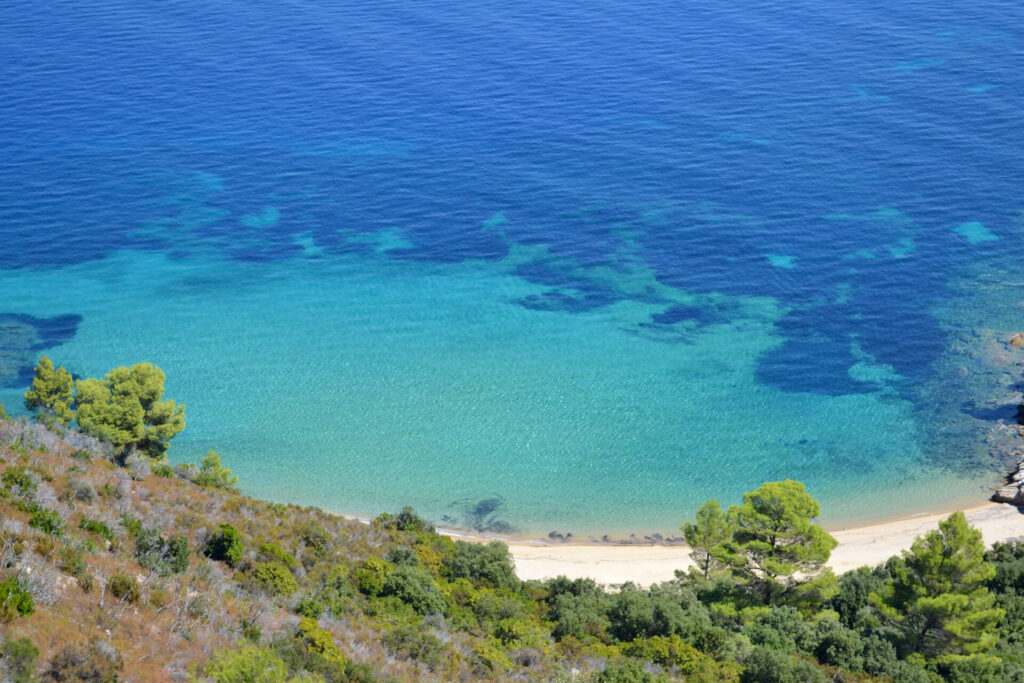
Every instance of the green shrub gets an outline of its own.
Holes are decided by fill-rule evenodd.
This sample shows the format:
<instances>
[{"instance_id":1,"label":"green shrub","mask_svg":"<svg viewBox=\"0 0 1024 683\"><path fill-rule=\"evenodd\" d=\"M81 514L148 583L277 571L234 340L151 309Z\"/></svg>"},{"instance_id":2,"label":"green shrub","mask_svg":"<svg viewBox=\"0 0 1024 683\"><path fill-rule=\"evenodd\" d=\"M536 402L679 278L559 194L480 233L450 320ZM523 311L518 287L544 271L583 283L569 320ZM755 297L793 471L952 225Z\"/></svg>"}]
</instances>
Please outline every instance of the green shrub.
<instances>
[{"instance_id":1,"label":"green shrub","mask_svg":"<svg viewBox=\"0 0 1024 683\"><path fill-rule=\"evenodd\" d=\"M140 597L140 591L137 583L134 578L121 574L115 574L110 577L107 583L107 589L116 599L125 601L132 604L137 603Z\"/></svg>"},{"instance_id":2,"label":"green shrub","mask_svg":"<svg viewBox=\"0 0 1024 683\"><path fill-rule=\"evenodd\" d=\"M83 517L79 523L79 528L85 531L96 534L109 541L113 540L113 533L107 524L103 522Z\"/></svg>"},{"instance_id":3,"label":"green shrub","mask_svg":"<svg viewBox=\"0 0 1024 683\"><path fill-rule=\"evenodd\" d=\"M329 545L330 537L327 531L315 520L310 520L298 530L299 536L308 548L312 550L314 554L321 558L326 557Z\"/></svg>"},{"instance_id":4,"label":"green shrub","mask_svg":"<svg viewBox=\"0 0 1024 683\"><path fill-rule=\"evenodd\" d=\"M322 579L321 586L316 597L332 615L338 617L344 614L347 606L351 605L356 594L348 575L346 567L339 565L330 570L326 576Z\"/></svg>"},{"instance_id":5,"label":"green shrub","mask_svg":"<svg viewBox=\"0 0 1024 683\"><path fill-rule=\"evenodd\" d=\"M0 481L6 491L16 491L23 497L30 497L38 490L38 485L25 466L13 466L5 469L0 476Z\"/></svg>"},{"instance_id":6,"label":"green shrub","mask_svg":"<svg viewBox=\"0 0 1024 683\"><path fill-rule=\"evenodd\" d=\"M76 459L81 460L88 463L92 461L92 456L90 452L84 449L75 449L70 455L70 457Z\"/></svg>"},{"instance_id":7,"label":"green shrub","mask_svg":"<svg viewBox=\"0 0 1024 683\"><path fill-rule=\"evenodd\" d=\"M60 536L63 531L64 522L61 516L57 511L45 508L37 508L32 514L29 523L30 526L52 536Z\"/></svg>"},{"instance_id":8,"label":"green shrub","mask_svg":"<svg viewBox=\"0 0 1024 683\"><path fill-rule=\"evenodd\" d=\"M136 537L142 532L142 520L128 513L123 513L120 521L126 532L129 536Z\"/></svg>"},{"instance_id":9,"label":"green shrub","mask_svg":"<svg viewBox=\"0 0 1024 683\"><path fill-rule=\"evenodd\" d=\"M434 583L433 578L427 570L418 567L400 566L388 574L380 592L381 596L393 596L408 604L419 614L444 613L447 605L444 597Z\"/></svg>"},{"instance_id":10,"label":"green shrub","mask_svg":"<svg viewBox=\"0 0 1024 683\"><path fill-rule=\"evenodd\" d=\"M323 604L315 598L310 596L305 596L298 603L295 610L297 614L314 619L318 619L322 616L324 609Z\"/></svg>"},{"instance_id":11,"label":"green shrub","mask_svg":"<svg viewBox=\"0 0 1024 683\"><path fill-rule=\"evenodd\" d=\"M953 656L948 659L941 668L945 668L945 679L951 683L1000 683L1005 681L1003 662L999 658L980 654L965 656Z\"/></svg>"},{"instance_id":12,"label":"green shrub","mask_svg":"<svg viewBox=\"0 0 1024 683\"><path fill-rule=\"evenodd\" d=\"M9 623L19 616L28 616L34 612L34 600L32 595L26 590L17 577L12 576L0 582L0 623Z\"/></svg>"},{"instance_id":13,"label":"green shrub","mask_svg":"<svg viewBox=\"0 0 1024 683\"><path fill-rule=\"evenodd\" d=\"M441 665L444 646L442 642L434 636L420 631L415 627L403 625L396 628L383 636L382 642L392 654L403 658L416 660L427 666L432 670L437 670Z\"/></svg>"},{"instance_id":14,"label":"green shrub","mask_svg":"<svg viewBox=\"0 0 1024 683\"><path fill-rule=\"evenodd\" d=\"M221 524L208 541L206 547L206 554L212 559L227 562L231 567L236 566L241 559L243 551L243 544L238 530L232 524Z\"/></svg>"},{"instance_id":15,"label":"green shrub","mask_svg":"<svg viewBox=\"0 0 1024 683\"><path fill-rule=\"evenodd\" d=\"M90 504L95 501L97 493L91 484L83 480L75 478L71 478L68 482L67 496L88 504Z\"/></svg>"},{"instance_id":16,"label":"green shrub","mask_svg":"<svg viewBox=\"0 0 1024 683\"><path fill-rule=\"evenodd\" d=\"M378 558L368 558L359 569L356 570L355 577L356 584L360 592L364 594L372 597L380 595L383 588L385 579L392 570L392 566L388 563Z\"/></svg>"},{"instance_id":17,"label":"green shrub","mask_svg":"<svg viewBox=\"0 0 1024 683\"><path fill-rule=\"evenodd\" d=\"M252 575L257 585L270 595L289 595L298 590L298 583L287 567L277 562L264 562L256 565L253 569Z\"/></svg>"},{"instance_id":18,"label":"green shrub","mask_svg":"<svg viewBox=\"0 0 1024 683\"><path fill-rule=\"evenodd\" d=\"M435 533L435 528L422 518L416 514L412 507L406 506L401 509L397 514L393 515L386 513L380 515L375 519L376 523L386 529L391 529L406 532L422 532Z\"/></svg>"},{"instance_id":19,"label":"green shrub","mask_svg":"<svg viewBox=\"0 0 1024 683\"><path fill-rule=\"evenodd\" d=\"M124 667L122 658L115 652L112 656L105 653L94 645L87 647L69 645L56 654L51 661L47 673L49 678L56 681L100 683L113 683L119 680L119 673Z\"/></svg>"},{"instance_id":20,"label":"green shrub","mask_svg":"<svg viewBox=\"0 0 1024 683\"><path fill-rule=\"evenodd\" d=\"M550 592L548 600L552 618L556 623L552 633L558 640L570 636L580 639L590 636L601 639L611 625L608 615L614 600L591 580L581 579L570 581L563 578L550 581L547 585Z\"/></svg>"},{"instance_id":21,"label":"green shrub","mask_svg":"<svg viewBox=\"0 0 1024 683\"><path fill-rule=\"evenodd\" d=\"M257 552L261 559L265 561L276 561L282 563L291 570L297 566L297 562L294 556L281 548L277 543L269 542L264 542L259 544Z\"/></svg>"},{"instance_id":22,"label":"green shrub","mask_svg":"<svg viewBox=\"0 0 1024 683\"><path fill-rule=\"evenodd\" d=\"M820 662L851 671L860 671L863 667L864 662L862 654L864 648L862 640L858 633L834 622L831 626L823 626L829 622L823 622L820 639L814 653Z\"/></svg>"},{"instance_id":23,"label":"green shrub","mask_svg":"<svg viewBox=\"0 0 1024 683\"><path fill-rule=\"evenodd\" d=\"M59 569L63 572L72 576L77 577L85 574L87 567L81 552L71 547L63 547L59 554Z\"/></svg>"},{"instance_id":24,"label":"green shrub","mask_svg":"<svg viewBox=\"0 0 1024 683\"><path fill-rule=\"evenodd\" d=\"M288 668L283 660L266 646L245 645L235 650L221 650L203 669L204 675L217 683L278 683L288 680Z\"/></svg>"},{"instance_id":25,"label":"green shrub","mask_svg":"<svg viewBox=\"0 0 1024 683\"><path fill-rule=\"evenodd\" d=\"M640 663L632 660L609 661L603 671L599 672L594 678L595 683L657 683L658 678L643 669Z\"/></svg>"},{"instance_id":26,"label":"green shrub","mask_svg":"<svg viewBox=\"0 0 1024 683\"><path fill-rule=\"evenodd\" d=\"M449 577L453 579L460 578L467 578L478 584L482 584L497 588L518 588L521 584L516 576L507 545L497 541L485 544L456 541L455 546L455 554L446 564Z\"/></svg>"},{"instance_id":27,"label":"green shrub","mask_svg":"<svg viewBox=\"0 0 1024 683\"><path fill-rule=\"evenodd\" d=\"M539 645L543 638L539 632L539 628L531 620L523 618L507 618L499 621L493 630L492 635L508 648L513 649Z\"/></svg>"},{"instance_id":28,"label":"green shrub","mask_svg":"<svg viewBox=\"0 0 1024 683\"><path fill-rule=\"evenodd\" d=\"M220 456L217 452L210 450L207 455L202 458L198 473L193 481L200 486L237 492L238 478L232 475L231 470L223 466Z\"/></svg>"},{"instance_id":29,"label":"green shrub","mask_svg":"<svg viewBox=\"0 0 1024 683\"><path fill-rule=\"evenodd\" d=\"M745 662L746 668L740 680L744 683L826 683L826 678L816 667L804 660L794 659L790 655L758 646Z\"/></svg>"},{"instance_id":30,"label":"green shrub","mask_svg":"<svg viewBox=\"0 0 1024 683\"><path fill-rule=\"evenodd\" d=\"M314 619L306 617L301 620L296 637L307 649L320 655L330 663L345 666L346 660L328 632L320 627Z\"/></svg>"},{"instance_id":31,"label":"green shrub","mask_svg":"<svg viewBox=\"0 0 1024 683\"><path fill-rule=\"evenodd\" d=\"M9 640L0 644L0 657L7 671L8 679L13 683L30 683L36 680L35 674L36 664L39 654L39 649L27 638L21 638L17 640Z\"/></svg>"},{"instance_id":32,"label":"green shrub","mask_svg":"<svg viewBox=\"0 0 1024 683\"><path fill-rule=\"evenodd\" d=\"M160 464L152 467L152 473L159 478L174 478L174 471L173 467L167 464Z\"/></svg>"},{"instance_id":33,"label":"green shrub","mask_svg":"<svg viewBox=\"0 0 1024 683\"><path fill-rule=\"evenodd\" d=\"M177 534L165 539L158 530L150 529L140 530L136 537L136 557L142 566L163 576L175 573L181 573L187 570L190 557L190 548L187 537L182 534Z\"/></svg>"}]
</instances>

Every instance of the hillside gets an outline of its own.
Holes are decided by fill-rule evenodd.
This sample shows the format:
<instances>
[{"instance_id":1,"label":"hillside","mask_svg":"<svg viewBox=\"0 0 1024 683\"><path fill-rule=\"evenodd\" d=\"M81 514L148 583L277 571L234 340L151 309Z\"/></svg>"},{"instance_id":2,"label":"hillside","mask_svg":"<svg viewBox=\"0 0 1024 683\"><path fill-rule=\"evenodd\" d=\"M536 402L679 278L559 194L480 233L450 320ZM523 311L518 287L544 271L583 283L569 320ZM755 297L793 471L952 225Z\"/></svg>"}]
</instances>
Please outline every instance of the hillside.
<instances>
[{"instance_id":1,"label":"hillside","mask_svg":"<svg viewBox=\"0 0 1024 683\"><path fill-rule=\"evenodd\" d=\"M899 586L899 559L877 570L852 573L797 592L750 593L737 578L704 579L692 573L645 591L628 586L612 594L588 581L519 582L504 545L457 542L440 535L409 509L365 524L311 508L270 503L239 495L218 458L205 458L203 466L169 466L134 455L118 466L109 445L70 428L59 435L31 421L0 420L0 615L3 621L0 663L10 680L105 681L111 680L316 681L469 680L580 681L693 681L936 680L1022 680L1017 633L1021 608L1015 590L1024 587L1024 549L1004 545L990 556L998 570L985 580L1008 615L999 633L968 634L969 628L927 623L917 647L909 647L907 622L885 597L887 586Z\"/></svg>"}]
</instances>

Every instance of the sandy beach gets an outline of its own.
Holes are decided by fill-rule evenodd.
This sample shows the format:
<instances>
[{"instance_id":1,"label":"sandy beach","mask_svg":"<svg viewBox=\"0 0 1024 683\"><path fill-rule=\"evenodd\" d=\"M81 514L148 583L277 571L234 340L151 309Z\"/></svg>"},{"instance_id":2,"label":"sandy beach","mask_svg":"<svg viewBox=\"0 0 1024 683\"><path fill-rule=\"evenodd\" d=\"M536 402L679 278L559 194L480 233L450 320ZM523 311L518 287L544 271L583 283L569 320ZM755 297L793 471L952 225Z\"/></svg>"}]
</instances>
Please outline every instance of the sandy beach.
<instances>
[{"instance_id":1,"label":"sandy beach","mask_svg":"<svg viewBox=\"0 0 1024 683\"><path fill-rule=\"evenodd\" d=\"M519 577L524 580L550 578L561 575L573 578L590 577L605 585L619 584L629 581L645 586L674 578L675 569L685 569L692 564L688 546L550 544L513 542L509 544ZM910 518L861 527L830 530L839 543L828 564L838 574L860 566L877 564L911 546L915 538L937 527L937 523L951 513L921 514ZM1012 505L987 503L964 511L970 524L981 530L987 544L1024 537L1024 514Z\"/></svg>"}]
</instances>

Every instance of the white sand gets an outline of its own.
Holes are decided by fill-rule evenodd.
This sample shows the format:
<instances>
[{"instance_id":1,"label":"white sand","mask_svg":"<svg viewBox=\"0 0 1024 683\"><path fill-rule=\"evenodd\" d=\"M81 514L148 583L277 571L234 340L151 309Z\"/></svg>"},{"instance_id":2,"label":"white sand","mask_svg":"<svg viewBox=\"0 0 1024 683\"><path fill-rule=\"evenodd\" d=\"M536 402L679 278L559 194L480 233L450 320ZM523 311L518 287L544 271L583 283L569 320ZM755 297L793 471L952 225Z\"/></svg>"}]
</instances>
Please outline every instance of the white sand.
<instances>
[{"instance_id":1,"label":"white sand","mask_svg":"<svg viewBox=\"0 0 1024 683\"><path fill-rule=\"evenodd\" d=\"M692 566L687 546L628 545L593 545L509 543L509 549L515 560L517 574L523 580L552 578L561 575L571 578L590 577L605 585L619 584L629 581L645 586L674 578L674 571ZM951 513L925 515L863 527L833 530L832 534L839 542L828 564L838 574L860 566L873 566L910 547L915 538L936 528L939 521ZM969 524L980 529L987 544L1024 537L1024 515L1013 506L989 503L965 511Z\"/></svg>"}]
</instances>

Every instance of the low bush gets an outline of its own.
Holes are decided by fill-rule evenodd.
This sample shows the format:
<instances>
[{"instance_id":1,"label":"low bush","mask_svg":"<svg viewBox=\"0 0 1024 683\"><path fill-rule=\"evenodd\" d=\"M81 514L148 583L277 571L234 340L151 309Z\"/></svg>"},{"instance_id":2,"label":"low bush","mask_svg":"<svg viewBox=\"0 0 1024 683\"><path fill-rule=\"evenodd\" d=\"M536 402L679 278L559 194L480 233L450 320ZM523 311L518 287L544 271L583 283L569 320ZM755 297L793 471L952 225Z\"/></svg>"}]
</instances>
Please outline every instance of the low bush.
<instances>
[{"instance_id":1,"label":"low bush","mask_svg":"<svg viewBox=\"0 0 1024 683\"><path fill-rule=\"evenodd\" d=\"M68 482L68 496L77 500L89 504L93 503L97 496L95 488L89 482L76 478L71 478Z\"/></svg>"},{"instance_id":2,"label":"low bush","mask_svg":"<svg viewBox=\"0 0 1024 683\"><path fill-rule=\"evenodd\" d=\"M381 596L394 596L409 605L419 614L445 613L446 601L443 594L439 591L428 571L419 567L405 566L400 566L387 575L380 592Z\"/></svg>"},{"instance_id":3,"label":"low bush","mask_svg":"<svg viewBox=\"0 0 1024 683\"><path fill-rule=\"evenodd\" d=\"M6 468L0 476L0 484L2 484L4 490L17 496L25 498L30 498L38 489L38 485L33 476L24 466L15 466Z\"/></svg>"},{"instance_id":4,"label":"low bush","mask_svg":"<svg viewBox=\"0 0 1024 683\"><path fill-rule=\"evenodd\" d=\"M87 647L69 645L56 654L51 661L47 673L49 678L56 681L100 683L113 683L119 680L119 673L124 667L123 660L117 652L108 646L100 646L95 644Z\"/></svg>"},{"instance_id":5,"label":"low bush","mask_svg":"<svg viewBox=\"0 0 1024 683\"><path fill-rule=\"evenodd\" d=\"M288 668L284 661L266 646L247 645L233 650L223 650L215 655L203 670L204 675L216 683L277 683L288 680Z\"/></svg>"},{"instance_id":6,"label":"low bush","mask_svg":"<svg viewBox=\"0 0 1024 683\"><path fill-rule=\"evenodd\" d=\"M496 541L486 544L457 541L455 545L455 554L446 564L450 578L467 578L478 584L499 588L518 588L520 584L515 574L514 567L506 545Z\"/></svg>"},{"instance_id":7,"label":"low bush","mask_svg":"<svg viewBox=\"0 0 1024 683\"><path fill-rule=\"evenodd\" d=\"M232 475L231 470L223 466L219 454L211 450L203 457L198 471L192 480L198 485L211 488L233 491L237 491L238 478Z\"/></svg>"},{"instance_id":8,"label":"low bush","mask_svg":"<svg viewBox=\"0 0 1024 683\"><path fill-rule=\"evenodd\" d=\"M113 534L108 525L104 522L83 517L79 523L79 528L90 533L96 534L109 541L113 540Z\"/></svg>"},{"instance_id":9,"label":"low bush","mask_svg":"<svg viewBox=\"0 0 1024 683\"><path fill-rule=\"evenodd\" d=\"M206 555L215 561L224 561L233 567L237 565L241 559L244 547L238 530L230 524L221 524L208 541L205 550Z\"/></svg>"},{"instance_id":10,"label":"low bush","mask_svg":"<svg viewBox=\"0 0 1024 683\"><path fill-rule=\"evenodd\" d=\"M298 590L298 584L291 572L283 565L277 562L264 562L258 564L253 568L252 575L255 582L261 589L272 596L281 595L289 595Z\"/></svg>"},{"instance_id":11,"label":"low bush","mask_svg":"<svg viewBox=\"0 0 1024 683\"><path fill-rule=\"evenodd\" d=\"M9 623L18 617L31 615L35 609L34 598L17 577L12 576L0 582L0 623Z\"/></svg>"},{"instance_id":12,"label":"low bush","mask_svg":"<svg viewBox=\"0 0 1024 683\"><path fill-rule=\"evenodd\" d=\"M115 598L132 604L137 603L140 597L140 591L137 583L134 578L121 574L115 574L109 578L107 585L107 589Z\"/></svg>"},{"instance_id":13,"label":"low bush","mask_svg":"<svg viewBox=\"0 0 1024 683\"><path fill-rule=\"evenodd\" d=\"M28 638L22 638L15 640L9 640L0 644L0 661L5 669L7 677L3 680L8 680L12 683L30 683L36 680L35 674L36 664L39 654L39 649Z\"/></svg>"},{"instance_id":14,"label":"low bush","mask_svg":"<svg viewBox=\"0 0 1024 683\"><path fill-rule=\"evenodd\" d=\"M41 507L34 510L29 522L30 526L52 536L59 536L63 533L64 521L60 514L57 511Z\"/></svg>"},{"instance_id":15,"label":"low bush","mask_svg":"<svg viewBox=\"0 0 1024 683\"><path fill-rule=\"evenodd\" d=\"M162 478L174 478L174 470L172 466L165 464L160 464L152 467L152 473L156 476Z\"/></svg>"},{"instance_id":16,"label":"low bush","mask_svg":"<svg viewBox=\"0 0 1024 683\"><path fill-rule=\"evenodd\" d=\"M434 636L423 632L412 626L403 625L396 628L383 636L382 642L392 654L404 658L419 661L433 670L437 670L441 665L444 646L442 642Z\"/></svg>"},{"instance_id":17,"label":"low bush","mask_svg":"<svg viewBox=\"0 0 1024 683\"><path fill-rule=\"evenodd\" d=\"M187 537L182 534L176 534L165 539L158 530L151 529L143 529L136 537L136 557L142 566L161 575L165 576L174 573L182 573L187 569L190 557L190 548Z\"/></svg>"}]
</instances>

